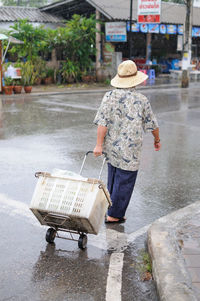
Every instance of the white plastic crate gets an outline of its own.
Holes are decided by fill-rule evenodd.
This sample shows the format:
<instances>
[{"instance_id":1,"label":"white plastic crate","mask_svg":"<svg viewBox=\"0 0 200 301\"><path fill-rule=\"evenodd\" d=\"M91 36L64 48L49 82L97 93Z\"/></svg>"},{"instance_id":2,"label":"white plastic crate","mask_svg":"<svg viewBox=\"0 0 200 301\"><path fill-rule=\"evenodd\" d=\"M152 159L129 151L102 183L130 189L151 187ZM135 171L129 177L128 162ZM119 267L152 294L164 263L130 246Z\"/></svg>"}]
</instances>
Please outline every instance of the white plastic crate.
<instances>
[{"instance_id":1,"label":"white plastic crate","mask_svg":"<svg viewBox=\"0 0 200 301\"><path fill-rule=\"evenodd\" d=\"M105 214L110 204L111 204L109 194L105 186L100 180L83 178L81 179L56 177L46 173L40 173L30 206L30 208L42 225L56 226L62 229L73 230L87 233L98 234L101 225L104 219Z\"/></svg>"}]
</instances>

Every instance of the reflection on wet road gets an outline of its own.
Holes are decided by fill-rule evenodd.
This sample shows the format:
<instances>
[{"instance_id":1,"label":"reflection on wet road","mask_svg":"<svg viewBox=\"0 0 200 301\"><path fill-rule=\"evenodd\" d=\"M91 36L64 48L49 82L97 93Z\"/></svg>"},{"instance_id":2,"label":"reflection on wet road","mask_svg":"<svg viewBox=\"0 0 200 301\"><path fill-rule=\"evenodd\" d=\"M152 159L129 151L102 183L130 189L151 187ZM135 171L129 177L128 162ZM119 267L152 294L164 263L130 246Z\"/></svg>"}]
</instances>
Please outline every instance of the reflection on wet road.
<instances>
[{"instance_id":1,"label":"reflection on wet road","mask_svg":"<svg viewBox=\"0 0 200 301\"><path fill-rule=\"evenodd\" d=\"M1 98L0 106L0 212L2 235L0 244L1 252L0 300L12 300L17 301L36 300L65 300L69 301L73 300L105 300L107 279L111 252L124 252L124 260L122 292L122 300L156 301L156 294L153 282L142 283L137 280L139 272L133 267L140 249L144 247L144 236L139 237L134 243L128 246L127 235L149 224L158 218L199 199L200 162L199 158L200 148L200 91L195 84L191 84L189 89L174 88L155 90L144 90L143 93L148 96L159 121L161 134L162 150L158 153L153 151L153 140L151 135L146 135L144 141L141 165L135 189L127 215L127 222L123 225L111 225L106 229L104 225L99 235L89 237L88 247L85 253L78 249L76 243L60 240L55 241L56 245L48 246L44 240L46 228L41 227L28 213L28 208L36 182L33 174L37 171L50 171L54 168L67 169L78 172L85 152L94 147L96 134L96 129L92 122L102 97L101 93L96 94L43 96L38 97L24 96L14 98ZM97 176L101 159L90 158L84 170L84 175ZM102 175L106 182L106 169Z\"/></svg>"}]
</instances>

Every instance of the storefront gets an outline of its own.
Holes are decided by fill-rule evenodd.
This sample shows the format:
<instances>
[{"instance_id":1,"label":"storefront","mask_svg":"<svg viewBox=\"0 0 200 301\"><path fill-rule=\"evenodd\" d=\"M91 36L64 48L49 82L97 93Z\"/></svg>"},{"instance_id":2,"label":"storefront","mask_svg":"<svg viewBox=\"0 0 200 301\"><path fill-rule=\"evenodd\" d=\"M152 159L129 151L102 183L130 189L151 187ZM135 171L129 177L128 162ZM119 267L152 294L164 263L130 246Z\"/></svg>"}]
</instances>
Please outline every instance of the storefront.
<instances>
[{"instance_id":1,"label":"storefront","mask_svg":"<svg viewBox=\"0 0 200 301\"><path fill-rule=\"evenodd\" d=\"M109 4L107 0L80 0L76 1L72 0L64 0L41 8L41 11L50 13L50 14L69 19L74 13L78 14L87 15L93 14L98 12L101 21L106 24L107 22L115 24L120 22L126 24L126 38L121 34L121 40L106 39L106 25L102 25L101 29L105 34L97 38L98 42L97 44L100 43L99 51L97 51L97 61L103 63L107 61L110 54L110 59L113 52L122 53L122 58L124 59L131 58L144 63L149 62L155 65L158 64L166 66L160 71L167 72L171 68L179 68L176 60L180 60L182 56L182 49L183 25L185 21L186 6L182 4L178 4L170 2L162 2L161 11L160 24L137 24L137 0L133 0L133 23L130 32L130 26L129 22L130 18L130 0L125 0L116 4L115 0L109 0ZM195 8L193 11L193 26L192 49L192 59L198 61L200 57L200 8ZM131 50L130 49L130 44L132 45Z\"/></svg>"},{"instance_id":2,"label":"storefront","mask_svg":"<svg viewBox=\"0 0 200 301\"><path fill-rule=\"evenodd\" d=\"M132 39L132 53L131 58L138 62L140 69L147 62L155 65L160 63L161 67L161 72L167 72L171 69L176 69L180 68L180 64L177 63L182 59L183 33L183 25L167 24L145 24L133 23L131 33L130 30L130 25L127 21L127 30L128 40ZM193 27L192 34L192 61L198 61L200 57L200 27ZM129 50L129 42L121 43L112 43L114 48L116 52L122 52L123 59L129 58L130 51ZM162 68L164 64L167 67Z\"/></svg>"}]
</instances>

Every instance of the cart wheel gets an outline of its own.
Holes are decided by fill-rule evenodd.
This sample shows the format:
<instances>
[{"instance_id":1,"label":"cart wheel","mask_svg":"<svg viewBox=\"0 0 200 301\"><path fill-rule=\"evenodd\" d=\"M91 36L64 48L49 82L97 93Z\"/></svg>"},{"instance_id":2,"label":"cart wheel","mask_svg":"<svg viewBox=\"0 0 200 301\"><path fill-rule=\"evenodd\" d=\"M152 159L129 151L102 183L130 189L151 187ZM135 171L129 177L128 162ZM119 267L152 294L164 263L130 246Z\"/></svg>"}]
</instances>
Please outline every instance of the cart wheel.
<instances>
[{"instance_id":1,"label":"cart wheel","mask_svg":"<svg viewBox=\"0 0 200 301\"><path fill-rule=\"evenodd\" d=\"M85 249L87 244L87 235L83 234L82 233L79 237L78 242L78 247L81 249Z\"/></svg>"},{"instance_id":2,"label":"cart wheel","mask_svg":"<svg viewBox=\"0 0 200 301\"><path fill-rule=\"evenodd\" d=\"M49 243L53 243L56 236L56 230L52 228L49 228L46 233L46 241Z\"/></svg>"}]
</instances>

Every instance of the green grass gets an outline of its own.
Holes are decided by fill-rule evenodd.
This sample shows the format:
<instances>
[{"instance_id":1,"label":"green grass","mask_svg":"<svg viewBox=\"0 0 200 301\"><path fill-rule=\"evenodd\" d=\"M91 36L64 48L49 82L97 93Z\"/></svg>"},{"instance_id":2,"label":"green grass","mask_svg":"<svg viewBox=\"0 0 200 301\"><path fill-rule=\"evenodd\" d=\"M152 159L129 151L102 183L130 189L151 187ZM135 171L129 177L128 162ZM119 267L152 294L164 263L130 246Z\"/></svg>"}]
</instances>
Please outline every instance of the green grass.
<instances>
[{"instance_id":1,"label":"green grass","mask_svg":"<svg viewBox=\"0 0 200 301\"><path fill-rule=\"evenodd\" d=\"M141 280L144 281L152 279L152 265L150 257L148 253L148 252L143 249L141 249L139 254L137 258L136 263L131 264L132 268L133 267L139 272Z\"/></svg>"}]
</instances>

